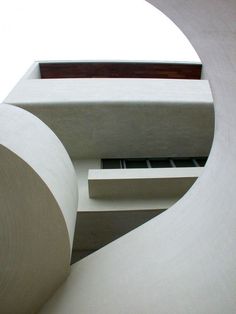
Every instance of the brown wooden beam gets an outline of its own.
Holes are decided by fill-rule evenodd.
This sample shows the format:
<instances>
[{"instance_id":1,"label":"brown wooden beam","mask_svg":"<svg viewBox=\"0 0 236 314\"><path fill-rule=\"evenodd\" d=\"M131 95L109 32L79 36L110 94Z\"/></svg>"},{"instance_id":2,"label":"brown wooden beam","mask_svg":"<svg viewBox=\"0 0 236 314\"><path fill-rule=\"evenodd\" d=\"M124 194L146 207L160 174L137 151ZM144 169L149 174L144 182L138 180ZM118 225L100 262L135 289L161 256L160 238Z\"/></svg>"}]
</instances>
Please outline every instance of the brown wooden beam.
<instances>
[{"instance_id":1,"label":"brown wooden beam","mask_svg":"<svg viewBox=\"0 0 236 314\"><path fill-rule=\"evenodd\" d=\"M73 62L63 63L57 62L59 63L40 63L41 78L44 79L71 78L154 78L177 79L201 79L201 64L175 63L155 63L133 62Z\"/></svg>"}]
</instances>

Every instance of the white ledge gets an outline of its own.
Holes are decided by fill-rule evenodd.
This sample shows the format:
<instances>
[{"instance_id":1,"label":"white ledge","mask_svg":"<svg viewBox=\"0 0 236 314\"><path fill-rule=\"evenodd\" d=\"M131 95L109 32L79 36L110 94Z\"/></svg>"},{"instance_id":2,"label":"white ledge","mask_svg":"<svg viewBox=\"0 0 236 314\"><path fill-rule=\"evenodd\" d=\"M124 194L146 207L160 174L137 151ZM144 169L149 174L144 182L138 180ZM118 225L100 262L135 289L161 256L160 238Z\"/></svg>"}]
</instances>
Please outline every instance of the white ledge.
<instances>
[{"instance_id":1,"label":"white ledge","mask_svg":"<svg viewBox=\"0 0 236 314\"><path fill-rule=\"evenodd\" d=\"M84 79L22 79L12 91L5 100L6 103L18 105L30 105L39 104L43 105L52 104L66 104L67 106L71 104L85 104L93 103L97 104L102 103L115 104L121 102L138 103L142 104L144 101L148 103L179 104L185 104L192 105L196 104L211 105L213 102L208 80L166 79L133 79L117 78L97 79L86 78Z\"/></svg>"},{"instance_id":2,"label":"white ledge","mask_svg":"<svg viewBox=\"0 0 236 314\"><path fill-rule=\"evenodd\" d=\"M90 198L102 198L125 197L157 197L164 198L181 197L191 186L202 172L203 168L201 167L190 167L188 168L172 168L150 169L107 169L89 170L88 180L89 192Z\"/></svg>"}]
</instances>

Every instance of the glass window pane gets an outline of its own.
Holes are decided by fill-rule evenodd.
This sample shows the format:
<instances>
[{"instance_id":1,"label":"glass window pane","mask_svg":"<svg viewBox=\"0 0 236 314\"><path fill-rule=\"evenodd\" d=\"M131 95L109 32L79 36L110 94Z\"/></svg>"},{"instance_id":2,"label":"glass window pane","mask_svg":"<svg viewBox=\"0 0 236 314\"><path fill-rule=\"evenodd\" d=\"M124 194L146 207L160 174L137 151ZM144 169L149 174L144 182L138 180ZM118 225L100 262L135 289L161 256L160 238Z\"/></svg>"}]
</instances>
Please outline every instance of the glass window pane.
<instances>
[{"instance_id":1,"label":"glass window pane","mask_svg":"<svg viewBox=\"0 0 236 314\"><path fill-rule=\"evenodd\" d=\"M147 168L147 163L145 159L127 159L125 160L126 168Z\"/></svg>"},{"instance_id":2,"label":"glass window pane","mask_svg":"<svg viewBox=\"0 0 236 314\"><path fill-rule=\"evenodd\" d=\"M157 159L155 160L151 159L150 162L152 168L167 168L172 167L172 166L169 160L167 159Z\"/></svg>"},{"instance_id":3,"label":"glass window pane","mask_svg":"<svg viewBox=\"0 0 236 314\"><path fill-rule=\"evenodd\" d=\"M177 159L171 159L173 160L175 165L177 166L175 167L195 167L195 165L192 159L188 158L181 158Z\"/></svg>"},{"instance_id":4,"label":"glass window pane","mask_svg":"<svg viewBox=\"0 0 236 314\"><path fill-rule=\"evenodd\" d=\"M206 163L207 159L207 157L197 157L199 158L195 158L195 159L199 165L200 167L204 167Z\"/></svg>"},{"instance_id":5,"label":"glass window pane","mask_svg":"<svg viewBox=\"0 0 236 314\"><path fill-rule=\"evenodd\" d=\"M121 164L120 159L102 159L102 168L105 169L117 169L121 168Z\"/></svg>"}]
</instances>

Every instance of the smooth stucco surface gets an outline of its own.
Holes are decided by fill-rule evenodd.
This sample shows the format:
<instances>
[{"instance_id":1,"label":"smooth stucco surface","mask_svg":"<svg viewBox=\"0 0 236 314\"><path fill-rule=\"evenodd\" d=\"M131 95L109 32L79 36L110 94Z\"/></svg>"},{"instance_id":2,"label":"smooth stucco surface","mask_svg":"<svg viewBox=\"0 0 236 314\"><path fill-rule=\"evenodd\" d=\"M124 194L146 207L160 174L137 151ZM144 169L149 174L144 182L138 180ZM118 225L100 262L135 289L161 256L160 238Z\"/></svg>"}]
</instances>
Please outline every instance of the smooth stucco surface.
<instances>
[{"instance_id":1,"label":"smooth stucco surface","mask_svg":"<svg viewBox=\"0 0 236 314\"><path fill-rule=\"evenodd\" d=\"M59 140L55 135L44 123L34 116L23 110L9 105L1 104L0 107L1 111L0 120L1 130L0 139L0 143L9 149L21 158L34 169L49 188L62 210L67 225L70 238L70 242L72 247L75 218L75 208L77 208L78 200L77 178L71 161L65 149Z\"/></svg>"},{"instance_id":2,"label":"smooth stucco surface","mask_svg":"<svg viewBox=\"0 0 236 314\"><path fill-rule=\"evenodd\" d=\"M235 100L236 72L235 59L236 43L235 39L236 25L236 4L234 0L190 1L180 0L153 0L152 2L177 23L193 43L203 63L205 76L209 79L212 87L215 107L215 134L213 146L208 162L202 175L188 193L170 209L137 229L74 265L70 276L40 313L48 314L81 313L86 314L97 313L136 313L217 314L234 314L236 310L236 281L235 252L236 230L235 226L236 216L235 208L236 170L235 164L236 148Z\"/></svg>"},{"instance_id":3,"label":"smooth stucco surface","mask_svg":"<svg viewBox=\"0 0 236 314\"><path fill-rule=\"evenodd\" d=\"M73 163L77 175L78 183L79 197L78 208L78 212L92 213L99 212L125 211L146 210L154 210L158 213L165 209L169 208L172 205L178 200L178 196L172 197L169 196L165 197L156 197L155 195L152 197L144 197L140 196L138 199L132 196L123 198L119 197L93 199L89 197L88 180L88 176L90 169L99 169L101 166L101 161L97 159L92 159L88 160L74 160Z\"/></svg>"},{"instance_id":4,"label":"smooth stucco surface","mask_svg":"<svg viewBox=\"0 0 236 314\"><path fill-rule=\"evenodd\" d=\"M70 269L70 260L78 200L76 176L71 162L63 146L53 132L41 121L31 114L19 108L12 106L1 104L0 109L0 235L0 246L1 250L0 259L0 313L8 314L17 313L36 313L44 302L50 297L55 290L66 278Z\"/></svg>"},{"instance_id":5,"label":"smooth stucco surface","mask_svg":"<svg viewBox=\"0 0 236 314\"><path fill-rule=\"evenodd\" d=\"M35 115L47 124L60 139L73 159L145 157L204 156L208 155L212 142L214 122L213 102L208 80L136 79L32 79L30 72L19 82L6 99L5 102L25 109Z\"/></svg>"},{"instance_id":6,"label":"smooth stucco surface","mask_svg":"<svg viewBox=\"0 0 236 314\"><path fill-rule=\"evenodd\" d=\"M147 198L168 199L175 198L177 199L183 196L196 180L202 172L202 168L198 167L194 168L191 167L187 168L182 168L142 169L107 169L89 170L88 180L89 192L90 198L122 198L134 198L138 203L140 198Z\"/></svg>"}]
</instances>

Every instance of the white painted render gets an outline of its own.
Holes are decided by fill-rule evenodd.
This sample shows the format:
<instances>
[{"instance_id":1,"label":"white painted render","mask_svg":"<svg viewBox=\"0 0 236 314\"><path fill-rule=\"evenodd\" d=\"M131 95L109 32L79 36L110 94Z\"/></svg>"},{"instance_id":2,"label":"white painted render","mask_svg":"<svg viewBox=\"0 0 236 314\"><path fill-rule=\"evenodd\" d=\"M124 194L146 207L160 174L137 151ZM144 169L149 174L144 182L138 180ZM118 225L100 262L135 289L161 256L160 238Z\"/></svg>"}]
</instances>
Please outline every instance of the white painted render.
<instances>
[{"instance_id":1,"label":"white painted render","mask_svg":"<svg viewBox=\"0 0 236 314\"><path fill-rule=\"evenodd\" d=\"M208 155L212 141L214 125L213 101L208 81L204 80L179 80L157 79L31 79L37 69L36 63L17 85L5 100L6 103L12 104L27 110L37 116L51 128L63 143L72 159L76 159L144 157L203 156Z\"/></svg>"},{"instance_id":2,"label":"white painted render","mask_svg":"<svg viewBox=\"0 0 236 314\"><path fill-rule=\"evenodd\" d=\"M130 314L137 313L216 314L234 314L236 310L235 293L236 289L235 246L236 235L235 220L235 179L236 175L235 158L236 154L235 127L235 85L235 28L236 6L235 1L230 0L196 1L155 0L151 2L161 9L173 19L184 31L198 51L204 65L205 76L210 80L213 92L215 108L215 135L210 157L202 175L186 195L170 209L137 229L77 263L73 266L70 277L43 309L40 313L103 313L125 313Z\"/></svg>"},{"instance_id":3,"label":"white painted render","mask_svg":"<svg viewBox=\"0 0 236 314\"><path fill-rule=\"evenodd\" d=\"M72 163L68 155L63 146L55 135L47 126L34 116L18 108L11 107L2 103L0 107L1 111L0 119L1 131L0 137L1 145L5 146L31 166L34 170L41 178L49 188L62 210L69 232L71 247L73 242L75 218L75 213L74 209L77 207L78 201L77 180ZM63 186L67 186L66 190Z\"/></svg>"},{"instance_id":4,"label":"white painted render","mask_svg":"<svg viewBox=\"0 0 236 314\"><path fill-rule=\"evenodd\" d=\"M72 246L78 200L77 187L75 173L71 162L63 146L53 132L41 121L31 114L19 108L12 106L1 104L0 109L0 235L0 246L1 250L0 259L1 268L0 275L0 313L8 314L19 313L34 313L38 311L43 302L47 300L68 275Z\"/></svg>"},{"instance_id":5,"label":"white painted render","mask_svg":"<svg viewBox=\"0 0 236 314\"><path fill-rule=\"evenodd\" d=\"M127 211L144 210L154 210L158 213L165 209L169 208L171 206L179 199L179 195L172 196L170 195L163 197L153 195L149 198L140 196L138 200L136 196L133 198L131 194L129 197L121 198L122 197L102 198L94 199L89 197L88 180L88 176L90 169L100 169L101 165L101 161L98 159L91 160L74 160L73 162L77 176L78 180L79 199L78 208L78 212L92 213L97 212ZM197 170L197 171L199 175L199 170ZM168 174L168 168L167 171Z\"/></svg>"},{"instance_id":6,"label":"white painted render","mask_svg":"<svg viewBox=\"0 0 236 314\"><path fill-rule=\"evenodd\" d=\"M54 183L48 186L39 174L48 172L41 169L36 171L25 160L30 154L30 148L24 158L8 149L5 143L1 149L1 179L0 183L2 218L0 231L3 235L4 243L3 249L5 253L0 255L2 267L0 297L4 300L0 304L3 313L26 313L35 312L55 290L54 295L39 313L58 314L124 313L131 314L155 313L198 314L234 314L236 310L235 293L236 289L235 246L236 235L235 220L235 179L236 175L235 158L236 154L235 127L235 85L235 30L236 5L234 0L193 1L153 0L152 2L173 18L189 37L200 53L204 66L204 76L210 80L213 92L215 108L215 129L214 142L208 162L202 174L187 194L167 211L140 227L72 266L70 275L56 292L56 289L69 272L68 257L70 253L68 230L58 201L59 195L53 195ZM77 188L72 174L69 184L63 184L58 163L49 162L48 178L51 170L58 170L59 190L66 189L71 186L74 192ZM45 125L38 120L38 138L43 139ZM58 158L62 161L68 159L64 166L71 170L71 164L65 151ZM11 139L18 148L18 128ZM27 211L22 217L17 210L21 204ZM52 149L46 140L44 149L46 153ZM29 142L37 146L32 131ZM54 137L55 151L60 143ZM45 160L36 154L32 160ZM19 109L11 109L22 113L22 118L26 113ZM1 123L0 129L6 127L8 123ZM31 120L27 118L23 130ZM27 147L27 139L21 145ZM51 221L56 222L54 227ZM71 194L70 187L67 192Z\"/></svg>"},{"instance_id":7,"label":"white painted render","mask_svg":"<svg viewBox=\"0 0 236 314\"><path fill-rule=\"evenodd\" d=\"M202 172L202 167L194 168L190 167L188 168L182 168L142 169L111 169L89 170L88 178L89 194L90 198L110 198L108 199L117 198L133 198L137 201L142 198L173 199L182 197L193 184Z\"/></svg>"},{"instance_id":8,"label":"white painted render","mask_svg":"<svg viewBox=\"0 0 236 314\"><path fill-rule=\"evenodd\" d=\"M37 116L51 128L63 143L74 163L78 177L78 184L80 197L77 216L78 220L73 248L78 252L82 250L94 250L101 247L158 214L175 203L193 183L196 177L191 175L187 178L164 179L160 183L158 177L152 189L153 182L149 181L143 184L140 177L135 183L134 188L129 183L126 188L130 193L121 195L119 186L116 179L108 188L101 189L113 192L112 198L108 195L94 199L88 196L88 171L94 165L100 163L100 158L160 157L189 156L194 157L208 155L211 145L213 133L213 102L208 81L204 80L123 79L39 79L38 64L35 64L12 91L5 101L15 106L23 108ZM58 190L59 198L63 196L63 186ZM49 157L45 164L52 163L53 158ZM69 187L65 179L66 192ZM148 198L147 190L152 191ZM83 244L79 238L86 239ZM168 177L169 170L165 170ZM80 222L83 226L80 230ZM135 193L131 194L132 188Z\"/></svg>"},{"instance_id":9,"label":"white painted render","mask_svg":"<svg viewBox=\"0 0 236 314\"><path fill-rule=\"evenodd\" d=\"M202 168L141 169L114 169L110 170L100 169L101 165L101 160L96 159L94 160L73 160L78 180L79 199L76 226L74 238L72 261L74 262L113 241L159 214L176 203L179 199L191 186L196 179L202 172ZM115 176L118 180L113 180L112 184L107 184L101 188L101 182L98 183L98 189L103 192L103 197L95 198L91 198L89 194L88 183L88 174L95 171L100 173L100 178L104 177L106 172L114 179L114 174L120 174ZM123 180L119 180L125 176L130 179L135 178L137 179L129 181L128 185L124 193ZM147 187L146 180L150 180L150 176L155 179L155 184L149 181ZM160 171L163 178L158 185L157 172L160 178ZM127 176L128 173L133 175ZM162 189L163 193L159 193Z\"/></svg>"}]
</instances>

